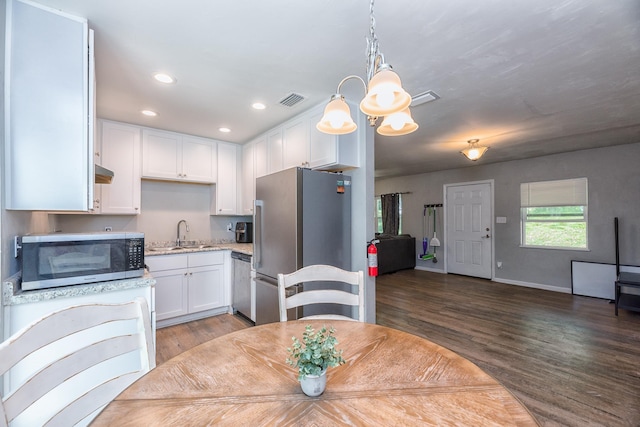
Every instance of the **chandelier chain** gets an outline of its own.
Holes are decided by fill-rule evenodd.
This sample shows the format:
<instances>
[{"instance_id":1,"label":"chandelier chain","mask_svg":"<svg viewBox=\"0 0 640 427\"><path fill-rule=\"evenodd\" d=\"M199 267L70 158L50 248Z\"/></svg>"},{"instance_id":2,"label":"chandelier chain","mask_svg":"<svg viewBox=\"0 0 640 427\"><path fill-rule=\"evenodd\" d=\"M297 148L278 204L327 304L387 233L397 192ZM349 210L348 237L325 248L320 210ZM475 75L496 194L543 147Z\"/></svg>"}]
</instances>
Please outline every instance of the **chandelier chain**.
<instances>
[{"instance_id":1,"label":"chandelier chain","mask_svg":"<svg viewBox=\"0 0 640 427\"><path fill-rule=\"evenodd\" d=\"M370 33L367 39L367 81L370 81L375 73L376 63L379 53L378 40L375 31L374 1L375 0L370 0Z\"/></svg>"}]
</instances>

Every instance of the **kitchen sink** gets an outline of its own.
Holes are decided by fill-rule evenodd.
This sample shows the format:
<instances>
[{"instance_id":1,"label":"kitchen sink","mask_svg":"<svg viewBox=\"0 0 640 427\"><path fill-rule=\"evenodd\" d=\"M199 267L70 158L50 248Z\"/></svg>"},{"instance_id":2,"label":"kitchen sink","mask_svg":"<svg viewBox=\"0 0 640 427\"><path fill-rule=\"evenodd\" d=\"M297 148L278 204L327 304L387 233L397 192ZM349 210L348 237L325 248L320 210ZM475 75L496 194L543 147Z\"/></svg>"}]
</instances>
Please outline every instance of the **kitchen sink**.
<instances>
[{"instance_id":1,"label":"kitchen sink","mask_svg":"<svg viewBox=\"0 0 640 427\"><path fill-rule=\"evenodd\" d=\"M152 251L170 251L183 249L183 247L173 246L170 246L166 247L150 247L149 250Z\"/></svg>"},{"instance_id":2,"label":"kitchen sink","mask_svg":"<svg viewBox=\"0 0 640 427\"><path fill-rule=\"evenodd\" d=\"M199 249L212 248L215 246L211 245L204 244L201 244L197 245L185 245L180 247L180 248L189 249Z\"/></svg>"}]
</instances>

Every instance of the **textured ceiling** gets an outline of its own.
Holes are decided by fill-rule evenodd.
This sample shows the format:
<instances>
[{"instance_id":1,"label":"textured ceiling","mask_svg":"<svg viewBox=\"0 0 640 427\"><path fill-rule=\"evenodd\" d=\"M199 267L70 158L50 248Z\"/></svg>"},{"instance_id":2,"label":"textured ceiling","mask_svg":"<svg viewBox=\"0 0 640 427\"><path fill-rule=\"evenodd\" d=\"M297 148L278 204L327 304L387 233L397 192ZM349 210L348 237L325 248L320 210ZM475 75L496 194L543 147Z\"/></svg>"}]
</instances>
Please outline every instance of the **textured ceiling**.
<instances>
[{"instance_id":1,"label":"textured ceiling","mask_svg":"<svg viewBox=\"0 0 640 427\"><path fill-rule=\"evenodd\" d=\"M404 137L375 137L376 176L404 175L611 145L640 142L640 3L636 0L595 1L573 0L430 0L378 0L375 5L376 31L382 53L402 79L404 87L412 96L431 89L442 98L411 109L420 130ZM97 108L99 117L229 141L243 143L293 116L328 99L344 76L352 74L366 75L365 49L369 28L369 2L362 0L216 0L184 0L171 2L151 0L39 0L45 5L87 18L94 29L97 73ZM475 164L459 153L473 137L492 148ZM165 71L177 77L177 85L163 86L150 79L154 71ZM307 99L293 107L280 106L278 101L294 91ZM343 86L345 94L359 100L364 89L354 81ZM160 112L157 118L148 118L139 114L144 107ZM249 106L257 100L267 104L267 110L255 111ZM233 129L229 135L218 132L220 125Z\"/></svg>"}]
</instances>

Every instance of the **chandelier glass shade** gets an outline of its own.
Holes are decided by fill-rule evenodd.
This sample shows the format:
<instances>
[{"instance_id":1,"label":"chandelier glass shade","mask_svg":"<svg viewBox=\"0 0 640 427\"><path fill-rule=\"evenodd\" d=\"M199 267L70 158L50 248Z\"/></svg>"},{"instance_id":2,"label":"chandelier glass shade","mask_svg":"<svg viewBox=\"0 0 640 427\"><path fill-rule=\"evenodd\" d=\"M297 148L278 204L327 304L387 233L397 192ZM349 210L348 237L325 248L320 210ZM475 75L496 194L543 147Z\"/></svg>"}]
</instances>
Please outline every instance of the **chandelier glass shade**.
<instances>
[{"instance_id":1,"label":"chandelier glass shade","mask_svg":"<svg viewBox=\"0 0 640 427\"><path fill-rule=\"evenodd\" d=\"M367 70L368 84L358 76L349 76L341 81L336 92L324 110L324 115L315 127L322 132L332 134L346 134L356 130L357 126L351 117L349 107L340 92L341 85L350 78L358 78L362 83L366 94L360 103L360 110L368 116L369 123L374 127L379 117L384 117L381 125L378 129L378 134L391 136L404 135L415 131L418 127L411 117L409 109L412 99L410 95L403 89L400 78L384 60L382 53L378 50L378 41L375 34L374 1L370 0L370 35L367 39ZM348 120L344 115L348 115Z\"/></svg>"},{"instance_id":2,"label":"chandelier glass shade","mask_svg":"<svg viewBox=\"0 0 640 427\"><path fill-rule=\"evenodd\" d=\"M472 139L468 141L469 145L470 146L460 152L470 160L475 161L481 158L484 154L489 148L489 147L482 146L478 145L479 141L478 139Z\"/></svg>"},{"instance_id":3,"label":"chandelier glass shade","mask_svg":"<svg viewBox=\"0 0 640 427\"><path fill-rule=\"evenodd\" d=\"M339 94L336 94L332 96L331 100L324 109L324 114L319 123L317 123L316 128L322 132L330 134L346 134L355 131L357 127L352 118L350 113L350 109L343 96Z\"/></svg>"},{"instance_id":4,"label":"chandelier glass shade","mask_svg":"<svg viewBox=\"0 0 640 427\"><path fill-rule=\"evenodd\" d=\"M377 130L380 135L389 136L399 136L408 134L418 129L418 124L415 123L411 116L409 108L406 108L399 112L391 114L385 117Z\"/></svg>"}]
</instances>

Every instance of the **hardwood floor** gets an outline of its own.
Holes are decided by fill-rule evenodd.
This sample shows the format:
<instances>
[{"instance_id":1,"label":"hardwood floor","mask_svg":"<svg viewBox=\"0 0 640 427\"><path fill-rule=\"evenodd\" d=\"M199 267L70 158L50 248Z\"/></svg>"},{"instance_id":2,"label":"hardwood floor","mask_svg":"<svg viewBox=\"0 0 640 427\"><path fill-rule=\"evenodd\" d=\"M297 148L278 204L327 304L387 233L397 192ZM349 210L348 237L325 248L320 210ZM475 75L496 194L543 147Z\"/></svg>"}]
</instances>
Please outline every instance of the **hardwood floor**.
<instances>
[{"instance_id":1,"label":"hardwood floor","mask_svg":"<svg viewBox=\"0 0 640 427\"><path fill-rule=\"evenodd\" d=\"M452 350L473 362L500 381L525 404L542 426L640 426L640 314L622 310L616 318L613 305L604 300L501 284L481 279L411 270L405 270L377 278L377 323L418 335ZM225 315L157 330L158 364L195 345L223 334L249 326L249 322L237 316Z\"/></svg>"}]
</instances>

